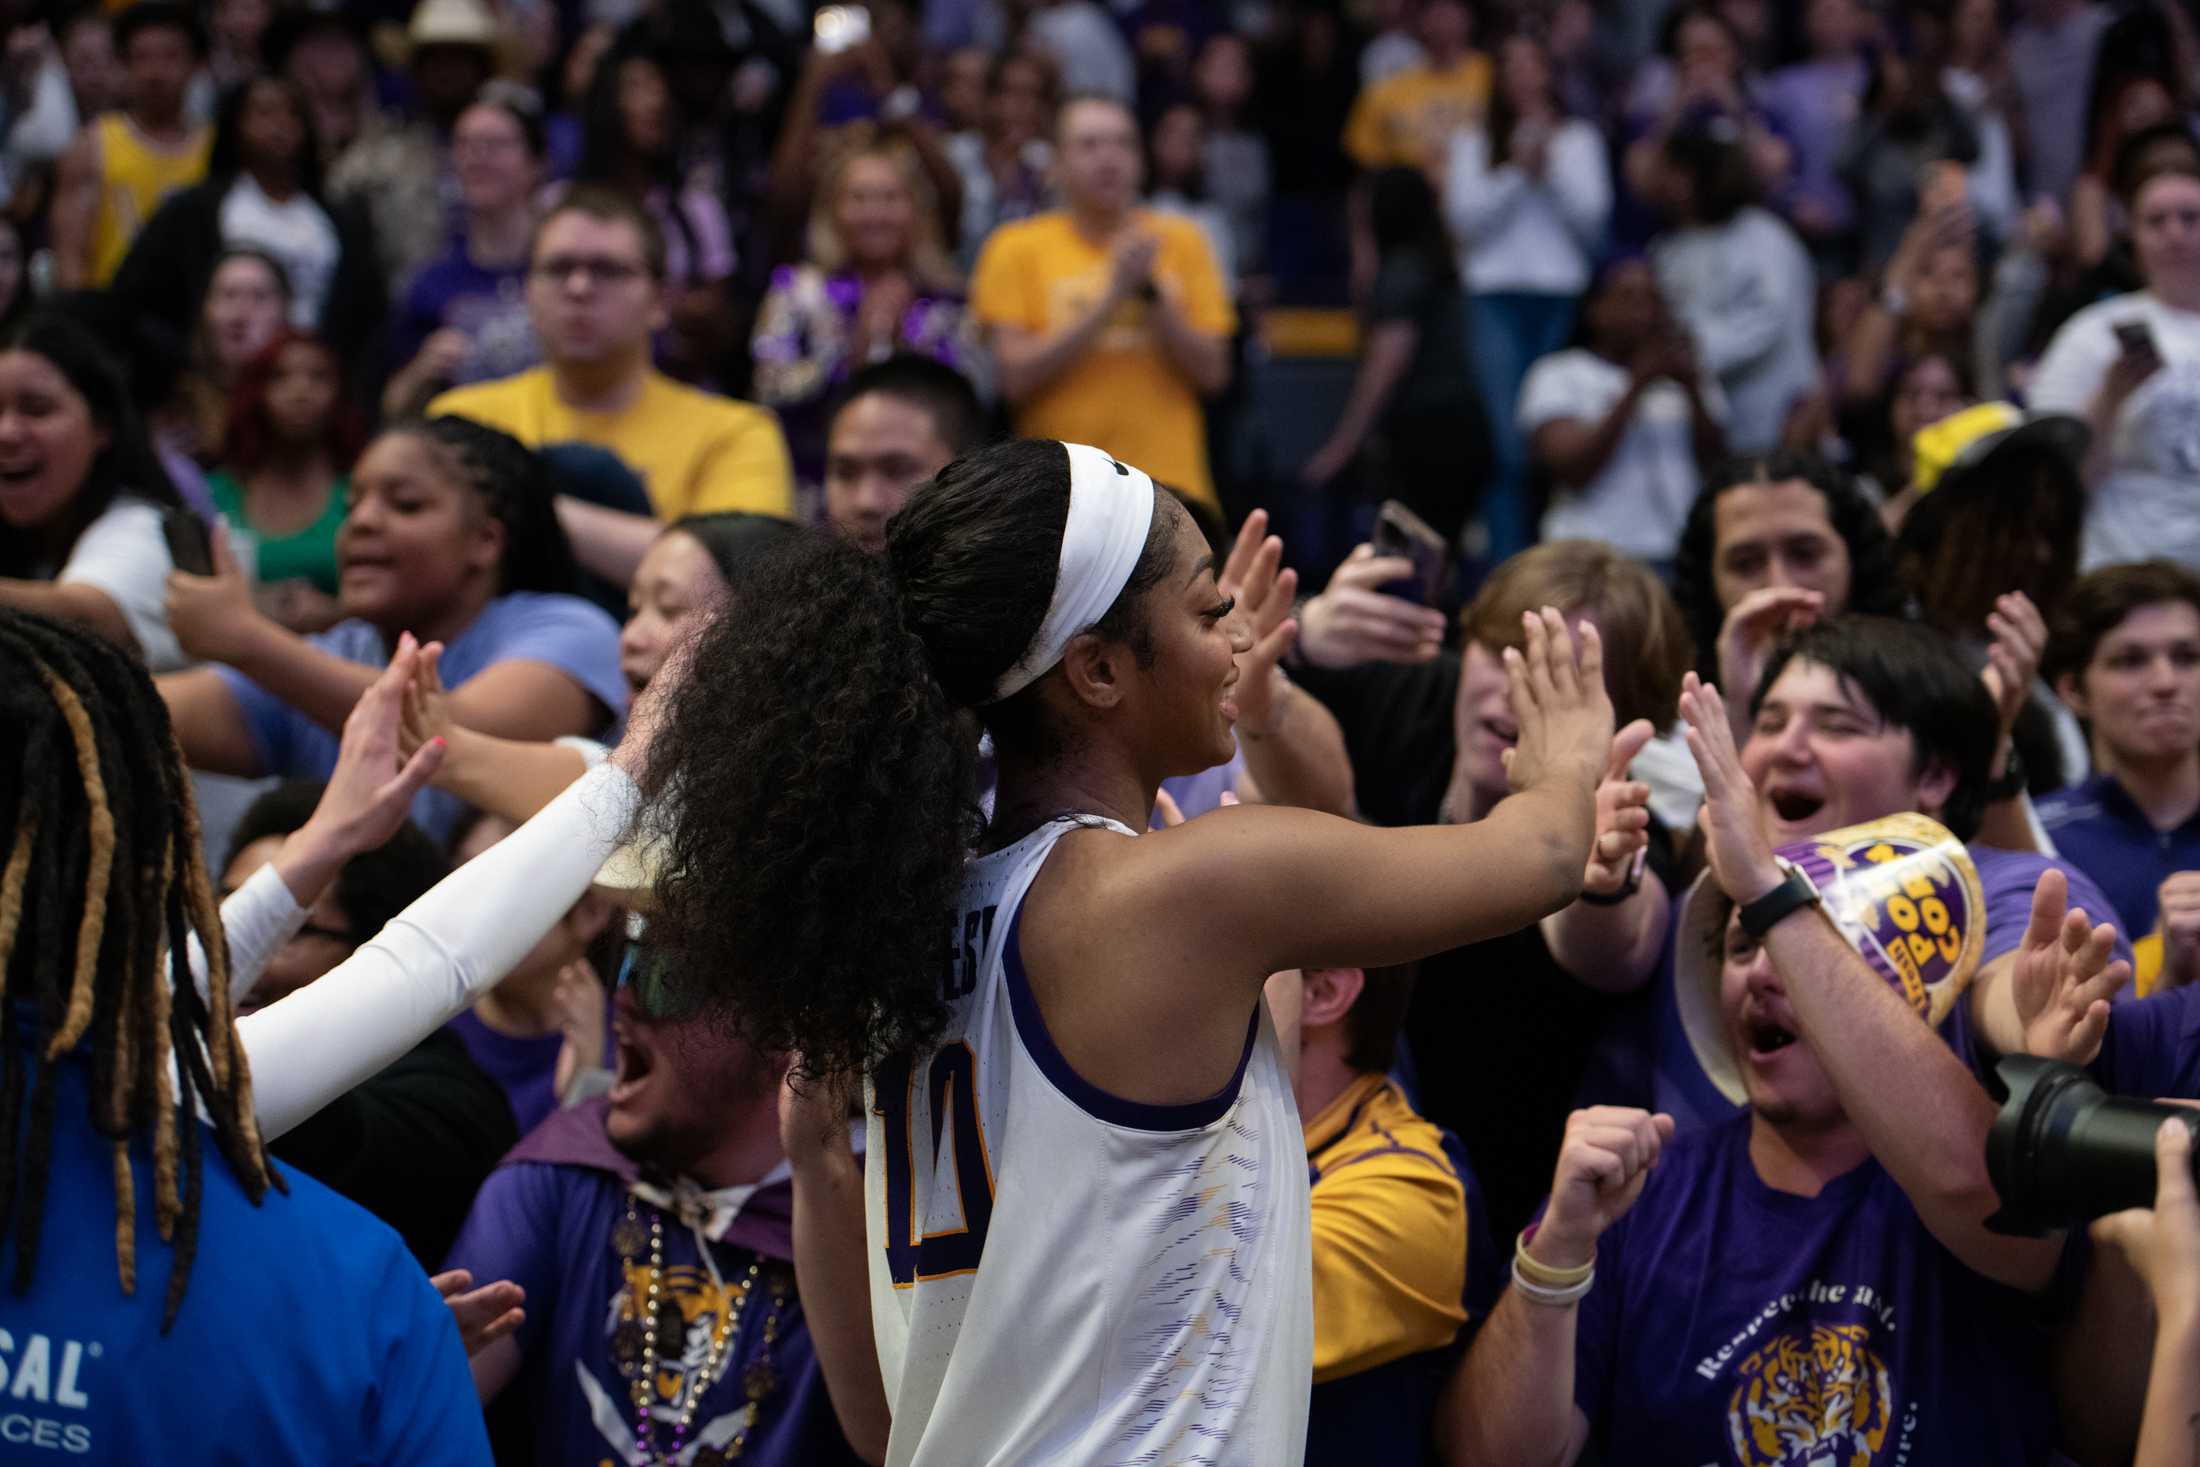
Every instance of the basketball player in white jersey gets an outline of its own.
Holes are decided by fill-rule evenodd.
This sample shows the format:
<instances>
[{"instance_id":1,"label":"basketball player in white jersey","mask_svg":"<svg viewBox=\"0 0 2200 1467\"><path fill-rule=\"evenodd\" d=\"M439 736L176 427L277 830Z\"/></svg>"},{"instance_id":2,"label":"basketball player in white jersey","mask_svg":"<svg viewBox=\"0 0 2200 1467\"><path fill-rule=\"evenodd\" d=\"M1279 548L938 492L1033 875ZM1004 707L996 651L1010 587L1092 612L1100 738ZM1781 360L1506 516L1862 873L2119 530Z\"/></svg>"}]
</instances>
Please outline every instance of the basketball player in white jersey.
<instances>
[{"instance_id":1,"label":"basketball player in white jersey","mask_svg":"<svg viewBox=\"0 0 2200 1467\"><path fill-rule=\"evenodd\" d=\"M1214 558L1183 510L1142 473L1090 448L1023 440L968 455L920 488L889 525L885 565L819 539L789 552L697 641L642 780L666 851L652 936L688 997L720 1006L758 1046L799 1051L812 1071L868 1073L867 1222L872 1317L897 1467L1202 1462L1274 1467L1302 1460L1312 1353L1307 1175L1293 1095L1259 996L1266 976L1288 967L1399 963L1524 927L1576 895L1593 830L1593 794L1614 732L1593 628L1576 643L1556 612L1528 618L1526 653L1506 654L1519 738L1510 764L1516 795L1475 825L1385 830L1295 808L1238 807L1145 835L1159 781L1227 761L1233 750L1231 691L1250 636L1214 583ZM969 731L951 720L975 708L999 754L997 813L981 833L969 807Z\"/></svg>"}]
</instances>

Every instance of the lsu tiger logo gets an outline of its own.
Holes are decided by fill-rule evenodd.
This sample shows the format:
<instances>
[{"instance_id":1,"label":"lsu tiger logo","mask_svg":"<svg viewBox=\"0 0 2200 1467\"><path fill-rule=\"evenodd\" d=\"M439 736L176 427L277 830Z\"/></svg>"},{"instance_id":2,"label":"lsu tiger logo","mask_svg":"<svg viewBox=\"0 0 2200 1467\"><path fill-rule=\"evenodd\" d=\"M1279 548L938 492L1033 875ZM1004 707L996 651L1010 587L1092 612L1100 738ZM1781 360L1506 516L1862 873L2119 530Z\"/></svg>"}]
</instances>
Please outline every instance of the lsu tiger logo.
<instances>
[{"instance_id":1,"label":"lsu tiger logo","mask_svg":"<svg viewBox=\"0 0 2200 1467\"><path fill-rule=\"evenodd\" d=\"M1729 1410L1729 1438L1739 1467L1871 1467L1888 1435L1894 1414L1890 1375L1884 1363L1867 1347L1869 1328L1863 1324L1829 1325L1809 1325L1807 1341L1799 1329L1778 1335L1741 1362Z\"/></svg>"}]
</instances>

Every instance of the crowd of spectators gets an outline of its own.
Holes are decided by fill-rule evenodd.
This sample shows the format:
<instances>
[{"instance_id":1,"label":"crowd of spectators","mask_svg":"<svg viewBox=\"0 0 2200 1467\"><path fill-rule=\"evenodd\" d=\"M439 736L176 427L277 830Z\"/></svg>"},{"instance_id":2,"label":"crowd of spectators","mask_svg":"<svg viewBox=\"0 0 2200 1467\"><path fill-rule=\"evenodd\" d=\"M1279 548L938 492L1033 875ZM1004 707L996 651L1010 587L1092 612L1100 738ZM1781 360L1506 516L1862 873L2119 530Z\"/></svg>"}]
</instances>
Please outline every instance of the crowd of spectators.
<instances>
[{"instance_id":1,"label":"crowd of spectators","mask_svg":"<svg viewBox=\"0 0 2200 1467\"><path fill-rule=\"evenodd\" d=\"M1522 617L1549 606L1598 628L1616 724L1582 896L1553 917L1401 968L1279 973L1267 996L1295 1070L1313 1194L1316 1346L1308 1461L1441 1461L2126 1463L2139 1448L2153 1288L2161 1352L2199 1378L2200 1264L2116 1263L2138 1226L2021 1243L1993 1234L1982 1152L1994 1060L2021 1052L2079 1061L2119 1088L2200 1100L2200 20L2187 0L1039 0L475 0L72 3L7 4L0 81L0 607L85 628L153 673L221 887L239 1013L344 1016L384 925L425 894L543 858L520 830L597 764L675 650L793 536L838 534L877 554L911 489L996 438L1086 443L1149 473L1193 513L1249 625L1232 761L1162 788L1159 823L1264 800L1384 825L1472 824L1509 797ZM380 1217L451 1301L499 1461L887 1461L877 1367L791 1236L791 1210L852 1183L840 1117L780 1087L789 1062L652 999L646 851L591 884L542 883L540 918L493 973L439 935L457 1014L261 1126L276 1161ZM1978 976L1930 1025L1848 997L1840 945L1750 921L1771 850L1904 813L1931 816L1969 845L1983 900ZM384 752L442 751L397 811L354 767L376 718Z\"/></svg>"}]
</instances>

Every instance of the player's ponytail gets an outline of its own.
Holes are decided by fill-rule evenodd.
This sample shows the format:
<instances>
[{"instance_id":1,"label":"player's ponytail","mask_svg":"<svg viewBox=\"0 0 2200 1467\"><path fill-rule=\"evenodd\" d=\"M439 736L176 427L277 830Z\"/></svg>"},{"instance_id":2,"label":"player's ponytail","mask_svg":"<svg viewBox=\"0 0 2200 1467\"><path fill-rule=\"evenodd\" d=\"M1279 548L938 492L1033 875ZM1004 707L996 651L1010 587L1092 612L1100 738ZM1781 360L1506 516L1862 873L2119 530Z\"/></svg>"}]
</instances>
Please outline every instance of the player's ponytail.
<instances>
[{"instance_id":1,"label":"player's ponytail","mask_svg":"<svg viewBox=\"0 0 2200 1467\"><path fill-rule=\"evenodd\" d=\"M964 865L980 834L973 778L975 742L960 710L978 708L999 739L1039 702L1036 685L995 703L996 687L1034 642L1053 596L1070 504L1070 455L1059 442L1018 441L987 448L950 464L891 520L883 559L827 535L802 535L762 561L696 643L689 673L672 695L648 760L649 827L664 844L650 933L670 1002L720 1011L759 1049L799 1051L811 1072L846 1073L935 1039L945 1020L941 965Z\"/></svg>"}]
</instances>

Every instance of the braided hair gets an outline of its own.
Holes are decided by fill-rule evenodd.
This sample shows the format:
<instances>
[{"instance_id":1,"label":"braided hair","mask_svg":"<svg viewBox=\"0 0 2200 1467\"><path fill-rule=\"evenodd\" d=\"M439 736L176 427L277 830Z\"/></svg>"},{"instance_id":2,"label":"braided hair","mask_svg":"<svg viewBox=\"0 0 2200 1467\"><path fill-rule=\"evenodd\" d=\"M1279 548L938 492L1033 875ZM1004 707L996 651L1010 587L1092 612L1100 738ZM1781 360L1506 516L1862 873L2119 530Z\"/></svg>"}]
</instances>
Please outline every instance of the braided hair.
<instances>
[{"instance_id":1,"label":"braided hair","mask_svg":"<svg viewBox=\"0 0 2200 1467\"><path fill-rule=\"evenodd\" d=\"M220 1151L254 1203L281 1184L258 1134L248 1064L234 1029L226 945L203 859L198 817L166 709L141 663L98 635L61 621L0 609L0 828L12 832L0 881L0 1186L0 1236L13 1236L13 1291L26 1293L35 1272L51 1158L59 1064L76 1055L90 1063L92 1126L110 1142L116 1198L115 1249L121 1288L135 1293L137 1200L130 1154L134 1141L150 1143L158 1230L174 1251L161 1321L164 1334L177 1316L195 1254L203 1180L202 1111ZM204 993L189 972L186 940L195 932L208 958Z\"/></svg>"},{"instance_id":2,"label":"braided hair","mask_svg":"<svg viewBox=\"0 0 2200 1467\"><path fill-rule=\"evenodd\" d=\"M557 518L549 478L538 455L509 434L464 417L443 415L394 424L386 432L412 434L438 450L455 472L482 499L489 513L505 527L505 542L499 570L497 595L519 592L572 593L578 589L579 571L569 540Z\"/></svg>"}]
</instances>

